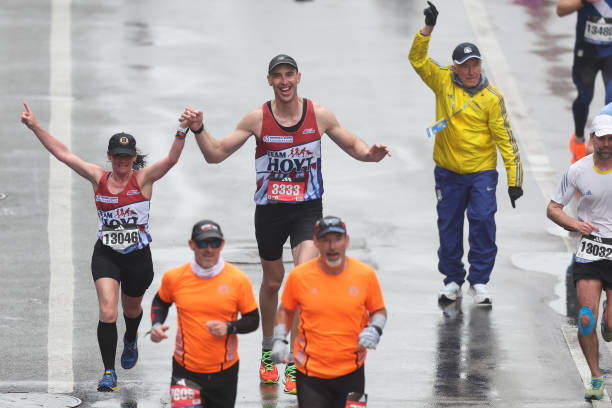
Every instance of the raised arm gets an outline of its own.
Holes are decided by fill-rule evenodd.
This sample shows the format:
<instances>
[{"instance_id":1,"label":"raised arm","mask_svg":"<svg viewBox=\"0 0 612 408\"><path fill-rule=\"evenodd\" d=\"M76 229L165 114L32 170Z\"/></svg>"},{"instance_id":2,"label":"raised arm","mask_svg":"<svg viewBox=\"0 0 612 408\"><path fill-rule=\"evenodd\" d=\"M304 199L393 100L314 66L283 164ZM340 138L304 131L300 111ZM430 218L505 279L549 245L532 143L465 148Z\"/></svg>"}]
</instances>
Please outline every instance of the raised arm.
<instances>
[{"instance_id":1,"label":"raised arm","mask_svg":"<svg viewBox=\"0 0 612 408\"><path fill-rule=\"evenodd\" d=\"M562 17L566 15L570 14L584 7L585 3L593 3L601 0L585 0L584 2L581 0L558 0L556 11L558 16Z\"/></svg>"},{"instance_id":2,"label":"raised arm","mask_svg":"<svg viewBox=\"0 0 612 408\"><path fill-rule=\"evenodd\" d=\"M138 174L140 187L144 189L165 175L178 161L182 152L188 130L188 122L182 121L177 130L168 155L153 164L142 169Z\"/></svg>"},{"instance_id":3,"label":"raised arm","mask_svg":"<svg viewBox=\"0 0 612 408\"><path fill-rule=\"evenodd\" d=\"M220 163L240 148L251 135L257 134L261 126L262 117L262 113L261 109L257 109L248 113L238 124L235 130L223 138L217 141L212 137L204 127L203 120L203 111L195 109L189 106L185 110L180 120L187 120L191 129L194 133L199 147L207 163Z\"/></svg>"},{"instance_id":4,"label":"raised arm","mask_svg":"<svg viewBox=\"0 0 612 408\"><path fill-rule=\"evenodd\" d=\"M21 122L27 126L36 136L47 150L60 161L64 163L81 176L95 185L104 172L102 168L94 164L86 162L74 154L62 143L49 134L37 121L34 114L30 109L27 103L24 102L25 111L21 116Z\"/></svg>"},{"instance_id":5,"label":"raised arm","mask_svg":"<svg viewBox=\"0 0 612 408\"><path fill-rule=\"evenodd\" d=\"M437 21L438 12L437 9L431 2L427 1L428 7L424 9L425 21L425 25L421 31L421 35L427 36L431 34Z\"/></svg>"},{"instance_id":6,"label":"raised arm","mask_svg":"<svg viewBox=\"0 0 612 408\"><path fill-rule=\"evenodd\" d=\"M408 55L409 60L412 66L427 86L431 88L434 92L440 91L443 86L442 84L448 73L448 68L441 66L428 56L429 42L437 20L438 12L434 5L428 1L429 6L424 10L425 18L425 24L423 28L416 33Z\"/></svg>"},{"instance_id":7,"label":"raised arm","mask_svg":"<svg viewBox=\"0 0 612 408\"><path fill-rule=\"evenodd\" d=\"M340 125L334 114L328 109L315 103L315 112L317 119L317 124L321 134L325 133L341 148L347 153L354 158L361 161L374 162L379 162L386 156L391 154L386 145L379 144L375 144L370 147L363 141L348 131L347 129Z\"/></svg>"}]
</instances>

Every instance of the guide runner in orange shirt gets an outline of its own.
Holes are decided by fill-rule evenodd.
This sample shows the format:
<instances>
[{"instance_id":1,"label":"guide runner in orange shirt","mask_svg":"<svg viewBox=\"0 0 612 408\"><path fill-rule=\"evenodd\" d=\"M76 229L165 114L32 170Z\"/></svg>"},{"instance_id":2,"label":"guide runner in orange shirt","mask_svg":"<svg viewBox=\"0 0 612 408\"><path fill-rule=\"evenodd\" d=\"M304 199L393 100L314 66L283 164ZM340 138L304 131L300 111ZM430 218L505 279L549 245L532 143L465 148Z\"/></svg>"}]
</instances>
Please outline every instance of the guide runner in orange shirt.
<instances>
[{"instance_id":1,"label":"guide runner in orange shirt","mask_svg":"<svg viewBox=\"0 0 612 408\"><path fill-rule=\"evenodd\" d=\"M165 333L170 327L163 325L172 302L177 306L177 330L171 384L172 407L190 407L223 408L234 407L236 396L239 363L237 334L248 333L256 330L259 325L259 313L249 278L235 266L225 261L221 255L225 242L220 226L212 220L202 220L194 225L189 245L194 253L193 261L168 271L163 276L161 286L152 303L151 314L152 321L151 340L157 342L167 338Z\"/></svg>"},{"instance_id":2,"label":"guide runner in orange shirt","mask_svg":"<svg viewBox=\"0 0 612 408\"><path fill-rule=\"evenodd\" d=\"M368 348L375 348L378 343L386 322L387 314L378 280L373 268L345 254L350 241L344 222L337 217L327 216L316 222L314 242L321 255L294 268L289 275L281 297L281 304L277 312L274 333L274 343L271 356L275 362L285 361L288 357L286 335L293 322L294 310L299 309L298 335L295 341L293 358L297 369L296 377L298 402L300 407L319 408L345 408L348 393L365 393L364 363Z\"/></svg>"}]
</instances>

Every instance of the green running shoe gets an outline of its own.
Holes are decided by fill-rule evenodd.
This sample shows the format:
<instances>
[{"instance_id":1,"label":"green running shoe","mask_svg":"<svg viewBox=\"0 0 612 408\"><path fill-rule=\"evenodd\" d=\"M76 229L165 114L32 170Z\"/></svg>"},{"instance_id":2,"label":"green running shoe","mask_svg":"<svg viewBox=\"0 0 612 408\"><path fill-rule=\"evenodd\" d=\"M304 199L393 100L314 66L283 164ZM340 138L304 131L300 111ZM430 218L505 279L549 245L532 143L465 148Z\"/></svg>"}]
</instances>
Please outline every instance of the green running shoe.
<instances>
[{"instance_id":1,"label":"green running shoe","mask_svg":"<svg viewBox=\"0 0 612 408\"><path fill-rule=\"evenodd\" d=\"M262 350L262 354L260 366L260 380L262 384L276 384L279 379L279 373L276 365L271 359L270 355L271 351L269 350Z\"/></svg>"},{"instance_id":2,"label":"green running shoe","mask_svg":"<svg viewBox=\"0 0 612 408\"><path fill-rule=\"evenodd\" d=\"M285 370L284 391L285 393L295 395L297 394L296 381L295 375L296 369L295 364L291 363L287 365Z\"/></svg>"},{"instance_id":3,"label":"green running shoe","mask_svg":"<svg viewBox=\"0 0 612 408\"><path fill-rule=\"evenodd\" d=\"M600 379L592 379L589 387L585 393L585 399L590 400L600 400L603 398L605 382Z\"/></svg>"}]
</instances>

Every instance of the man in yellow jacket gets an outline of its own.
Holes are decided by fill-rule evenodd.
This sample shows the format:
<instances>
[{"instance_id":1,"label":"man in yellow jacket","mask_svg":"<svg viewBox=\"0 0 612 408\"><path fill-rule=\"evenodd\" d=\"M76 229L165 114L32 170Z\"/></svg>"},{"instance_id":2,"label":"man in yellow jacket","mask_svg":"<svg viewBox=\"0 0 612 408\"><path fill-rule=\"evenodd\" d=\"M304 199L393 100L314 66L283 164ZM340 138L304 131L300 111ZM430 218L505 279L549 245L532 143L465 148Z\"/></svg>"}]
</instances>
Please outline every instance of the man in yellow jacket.
<instances>
[{"instance_id":1,"label":"man in yellow jacket","mask_svg":"<svg viewBox=\"0 0 612 408\"><path fill-rule=\"evenodd\" d=\"M482 57L477 47L470 43L460 43L452 53L453 65L441 66L427 55L430 37L435 25L438 12L434 5L428 1L429 6L425 10L425 26L416 34L409 55L409 59L416 72L436 96L436 122L427 129L428 136L435 136L433 157L436 165L434 171L440 245L438 252L438 270L445 276L444 287L440 290L438 298L440 302L452 302L462 295L461 288L467 274L462 261L463 253L463 224L466 211L469 223L469 245L468 260L471 265L467 279L470 284L470 292L477 304L491 304L492 300L486 285L494 265L497 249L495 242L496 229L494 216L497 209L496 188L498 180L496 147L500 152L507 172L508 190L512 206L522 194L523 171L517 142L511 127L502 94L488 81L482 70Z\"/></svg>"}]
</instances>

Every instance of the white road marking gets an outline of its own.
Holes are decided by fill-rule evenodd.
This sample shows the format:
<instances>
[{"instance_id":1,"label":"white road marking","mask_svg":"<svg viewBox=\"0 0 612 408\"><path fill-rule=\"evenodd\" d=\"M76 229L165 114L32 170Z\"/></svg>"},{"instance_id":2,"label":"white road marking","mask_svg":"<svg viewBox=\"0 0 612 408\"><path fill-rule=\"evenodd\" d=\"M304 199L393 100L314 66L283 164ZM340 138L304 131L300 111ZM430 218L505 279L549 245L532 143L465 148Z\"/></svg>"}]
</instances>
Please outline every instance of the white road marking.
<instances>
[{"instance_id":1,"label":"white road marking","mask_svg":"<svg viewBox=\"0 0 612 408\"><path fill-rule=\"evenodd\" d=\"M572 326L566 325L561 328L564 337L584 384L585 388L590 384L590 370L580 349L577 337L577 328ZM593 407L609 407L611 403L610 397L606 390L604 390L604 396L602 400L593 400L592 403Z\"/></svg>"},{"instance_id":2,"label":"white road marking","mask_svg":"<svg viewBox=\"0 0 612 408\"><path fill-rule=\"evenodd\" d=\"M74 277L74 269L72 252L71 219L71 191L72 171L65 165L52 157L49 161L48 232L50 267L48 342L48 379L47 388L49 393L69 393L73 391L74 383L72 364ZM50 119L49 132L70 149L71 135L72 92L71 83L71 0L53 0L51 6L50 53Z\"/></svg>"}]
</instances>

